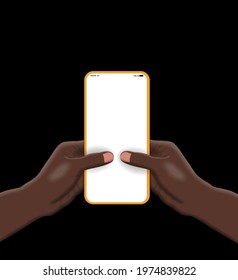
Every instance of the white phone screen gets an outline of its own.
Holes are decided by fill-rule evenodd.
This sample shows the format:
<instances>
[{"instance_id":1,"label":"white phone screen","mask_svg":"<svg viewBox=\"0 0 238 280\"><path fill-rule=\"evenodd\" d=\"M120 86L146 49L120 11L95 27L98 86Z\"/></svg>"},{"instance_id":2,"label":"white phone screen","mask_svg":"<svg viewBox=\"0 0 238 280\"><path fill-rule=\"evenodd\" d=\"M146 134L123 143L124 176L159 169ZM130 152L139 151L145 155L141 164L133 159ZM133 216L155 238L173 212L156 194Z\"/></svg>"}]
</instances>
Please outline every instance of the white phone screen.
<instances>
[{"instance_id":1,"label":"white phone screen","mask_svg":"<svg viewBox=\"0 0 238 280\"><path fill-rule=\"evenodd\" d=\"M84 152L86 154L104 151L111 151L114 155L114 161L104 166L98 167L84 171L84 186L85 198L89 203L96 204L144 204L149 198L149 183L150 176L149 171L123 163L120 159L120 155L122 151L135 151L149 154L150 145L149 124L149 76L144 72L126 72L122 71L116 72L90 72L85 76L84 93Z\"/></svg>"}]
</instances>

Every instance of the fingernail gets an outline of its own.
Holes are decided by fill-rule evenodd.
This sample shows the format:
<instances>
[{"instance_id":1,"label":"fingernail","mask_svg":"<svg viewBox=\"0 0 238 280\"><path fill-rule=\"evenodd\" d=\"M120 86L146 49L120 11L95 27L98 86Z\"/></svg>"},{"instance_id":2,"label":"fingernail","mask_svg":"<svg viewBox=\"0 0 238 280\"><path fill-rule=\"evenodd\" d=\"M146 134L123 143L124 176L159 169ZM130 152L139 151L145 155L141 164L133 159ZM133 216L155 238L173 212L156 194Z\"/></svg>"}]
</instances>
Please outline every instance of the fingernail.
<instances>
[{"instance_id":1,"label":"fingernail","mask_svg":"<svg viewBox=\"0 0 238 280\"><path fill-rule=\"evenodd\" d=\"M123 152L121 155L121 160L125 162L129 162L128 163L130 162L131 154L132 153L127 152Z\"/></svg>"},{"instance_id":2,"label":"fingernail","mask_svg":"<svg viewBox=\"0 0 238 280\"><path fill-rule=\"evenodd\" d=\"M108 163L112 161L113 161L114 157L112 153L108 152L107 152L103 154L104 159L104 163Z\"/></svg>"}]
</instances>

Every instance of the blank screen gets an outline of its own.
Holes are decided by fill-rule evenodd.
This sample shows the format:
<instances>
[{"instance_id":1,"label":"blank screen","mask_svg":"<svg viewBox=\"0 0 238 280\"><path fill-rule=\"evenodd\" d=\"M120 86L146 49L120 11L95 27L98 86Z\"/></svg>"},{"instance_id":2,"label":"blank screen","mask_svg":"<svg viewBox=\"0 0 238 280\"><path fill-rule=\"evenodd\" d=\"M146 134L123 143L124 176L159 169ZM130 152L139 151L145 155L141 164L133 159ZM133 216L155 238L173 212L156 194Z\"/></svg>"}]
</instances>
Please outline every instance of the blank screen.
<instances>
[{"instance_id":1,"label":"blank screen","mask_svg":"<svg viewBox=\"0 0 238 280\"><path fill-rule=\"evenodd\" d=\"M130 150L138 152L149 153L150 138L149 133L149 78L147 74L143 72L90 72L85 77L85 95L84 122L85 128L84 145L85 154L104 151L111 151L114 155L114 161L106 166L99 167L85 171L84 176L85 199L90 203L110 204L141 204L146 202L149 197L149 171L128 165L124 163L120 160L120 155L122 151Z\"/></svg>"}]
</instances>

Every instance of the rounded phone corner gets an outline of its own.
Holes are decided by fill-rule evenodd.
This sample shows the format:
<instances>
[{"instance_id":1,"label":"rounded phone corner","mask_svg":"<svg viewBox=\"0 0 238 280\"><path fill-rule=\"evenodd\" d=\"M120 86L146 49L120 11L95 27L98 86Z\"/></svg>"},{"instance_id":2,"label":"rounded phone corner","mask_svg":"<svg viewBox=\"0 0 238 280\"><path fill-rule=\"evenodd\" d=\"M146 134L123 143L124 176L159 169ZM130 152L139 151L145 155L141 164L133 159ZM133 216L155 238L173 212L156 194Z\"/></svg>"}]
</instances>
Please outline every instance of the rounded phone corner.
<instances>
[{"instance_id":1,"label":"rounded phone corner","mask_svg":"<svg viewBox=\"0 0 238 280\"><path fill-rule=\"evenodd\" d=\"M89 72L85 74L84 78L85 82L89 76L95 73L95 71L89 71Z\"/></svg>"},{"instance_id":2,"label":"rounded phone corner","mask_svg":"<svg viewBox=\"0 0 238 280\"><path fill-rule=\"evenodd\" d=\"M144 71L140 71L140 73L144 75L147 79L149 81L150 81L150 77L148 73Z\"/></svg>"},{"instance_id":3,"label":"rounded phone corner","mask_svg":"<svg viewBox=\"0 0 238 280\"><path fill-rule=\"evenodd\" d=\"M87 196L86 191L86 187L84 190L84 198L87 203L92 205L96 204L96 203L90 200Z\"/></svg>"},{"instance_id":4,"label":"rounded phone corner","mask_svg":"<svg viewBox=\"0 0 238 280\"><path fill-rule=\"evenodd\" d=\"M149 201L150 197L150 191L148 191L147 194L146 198L145 199L145 200L140 203L141 205L145 204Z\"/></svg>"}]
</instances>

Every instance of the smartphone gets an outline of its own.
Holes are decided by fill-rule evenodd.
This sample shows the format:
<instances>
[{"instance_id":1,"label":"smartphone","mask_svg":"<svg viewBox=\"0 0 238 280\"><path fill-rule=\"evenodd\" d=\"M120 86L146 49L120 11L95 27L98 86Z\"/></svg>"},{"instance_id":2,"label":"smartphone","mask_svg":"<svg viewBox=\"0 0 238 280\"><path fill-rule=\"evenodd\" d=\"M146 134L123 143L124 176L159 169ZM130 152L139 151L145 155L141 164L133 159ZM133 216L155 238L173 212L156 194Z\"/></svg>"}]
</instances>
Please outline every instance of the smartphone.
<instances>
[{"instance_id":1,"label":"smartphone","mask_svg":"<svg viewBox=\"0 0 238 280\"><path fill-rule=\"evenodd\" d=\"M109 164L84 171L84 195L87 202L91 204L143 204L148 201L150 194L150 174L148 170L136 167L123 163L120 159L120 155L122 151L132 151L150 154L150 80L148 74L141 71L91 71L85 76L84 83L84 154L106 151L111 151L114 155L114 160Z\"/></svg>"}]
</instances>

